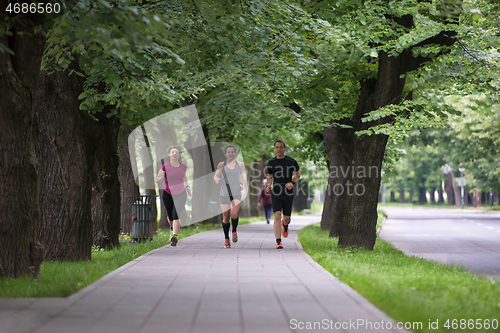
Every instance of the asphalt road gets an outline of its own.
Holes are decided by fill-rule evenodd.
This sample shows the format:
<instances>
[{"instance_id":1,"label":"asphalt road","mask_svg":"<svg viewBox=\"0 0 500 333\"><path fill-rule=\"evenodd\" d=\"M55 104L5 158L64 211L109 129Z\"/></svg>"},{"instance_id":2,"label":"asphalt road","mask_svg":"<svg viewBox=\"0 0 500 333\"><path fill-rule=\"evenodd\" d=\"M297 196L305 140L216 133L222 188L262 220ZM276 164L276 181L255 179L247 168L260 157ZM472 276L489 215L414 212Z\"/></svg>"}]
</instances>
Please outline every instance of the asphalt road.
<instances>
[{"instance_id":1,"label":"asphalt road","mask_svg":"<svg viewBox=\"0 0 500 333\"><path fill-rule=\"evenodd\" d=\"M500 279L500 213L468 210L388 207L379 207L387 213L388 217L384 224L380 233L381 238L388 241L408 255L413 255L446 264L452 264L463 265L465 268L496 279Z\"/></svg>"}]
</instances>

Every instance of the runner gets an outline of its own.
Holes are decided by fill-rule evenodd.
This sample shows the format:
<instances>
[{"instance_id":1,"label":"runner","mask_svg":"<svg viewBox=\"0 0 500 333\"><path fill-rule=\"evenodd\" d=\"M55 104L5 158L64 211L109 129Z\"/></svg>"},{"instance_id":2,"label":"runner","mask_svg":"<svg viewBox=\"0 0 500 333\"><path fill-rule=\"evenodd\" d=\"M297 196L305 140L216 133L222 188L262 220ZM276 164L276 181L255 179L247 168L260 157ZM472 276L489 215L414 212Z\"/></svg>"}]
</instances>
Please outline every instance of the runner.
<instances>
[{"instance_id":1,"label":"runner","mask_svg":"<svg viewBox=\"0 0 500 333\"><path fill-rule=\"evenodd\" d=\"M281 238L282 231L284 238L288 237L288 226L291 221L291 213L294 196L293 189L294 184L297 182L301 175L300 169L295 159L285 155L285 143L281 140L276 140L274 146L276 156L268 161L267 166L267 183L266 190L268 193L272 191L272 203L274 215L274 230L276 241L276 249L283 249ZM292 180L293 171L295 174ZM281 215L283 210L283 220Z\"/></svg>"},{"instance_id":2,"label":"runner","mask_svg":"<svg viewBox=\"0 0 500 333\"><path fill-rule=\"evenodd\" d=\"M263 179L263 186L261 189L258 199L258 206L262 205L264 209L267 224L270 224L270 219L272 212L272 203L271 194L267 193L266 189L267 179Z\"/></svg>"},{"instance_id":3,"label":"runner","mask_svg":"<svg viewBox=\"0 0 500 333\"><path fill-rule=\"evenodd\" d=\"M163 177L165 180L165 185L163 195L163 201L167 210L168 218L173 234L170 239L171 243L171 246L176 246L178 241L177 236L180 229L180 217L185 208L185 204L187 199L187 195L192 196L190 187L187 181L186 172L187 168L186 164L182 163L180 159L181 155L180 148L177 146L172 146L167 150L169 161L162 166L156 178L157 184Z\"/></svg>"},{"instance_id":4,"label":"runner","mask_svg":"<svg viewBox=\"0 0 500 333\"><path fill-rule=\"evenodd\" d=\"M238 219L239 221L238 214L241 202L241 192L244 188L243 183L243 177L244 163L235 160L236 156L236 149L232 146L225 147L226 160L218 164L216 172L214 176L214 180L217 185L222 178L220 194L221 198L221 207L223 214L223 228L225 239L225 248L230 248L229 231L230 227L229 222L229 217L231 217L232 231L232 240L235 244L238 240L237 231Z\"/></svg>"}]
</instances>

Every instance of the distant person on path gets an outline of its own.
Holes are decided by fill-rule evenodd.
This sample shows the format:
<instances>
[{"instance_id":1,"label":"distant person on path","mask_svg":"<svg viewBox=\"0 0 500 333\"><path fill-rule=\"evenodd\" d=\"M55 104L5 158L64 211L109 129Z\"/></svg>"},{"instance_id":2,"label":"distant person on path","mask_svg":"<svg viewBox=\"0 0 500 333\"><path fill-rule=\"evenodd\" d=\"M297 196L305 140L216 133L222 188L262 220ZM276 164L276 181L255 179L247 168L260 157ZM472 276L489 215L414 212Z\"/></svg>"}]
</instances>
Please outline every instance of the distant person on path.
<instances>
[{"instance_id":1,"label":"distant person on path","mask_svg":"<svg viewBox=\"0 0 500 333\"><path fill-rule=\"evenodd\" d=\"M260 193L258 199L258 205L262 205L264 209L266 218L267 224L270 224L270 220L272 212L272 201L271 194L266 191L266 189L267 179L263 179L263 186L260 191Z\"/></svg>"},{"instance_id":2,"label":"distant person on path","mask_svg":"<svg viewBox=\"0 0 500 333\"><path fill-rule=\"evenodd\" d=\"M244 165L243 163L235 160L236 156L236 149L232 146L225 147L226 160L218 164L214 179L215 183L218 184L222 180L220 192L221 202L221 207L223 214L223 228L225 239L225 248L230 248L231 246L229 236L229 231L230 227L229 222L229 217L231 217L232 231L232 240L234 244L238 241L237 228L239 219L238 215L241 202L241 192L244 188L243 184L244 174L243 176Z\"/></svg>"},{"instance_id":3,"label":"distant person on path","mask_svg":"<svg viewBox=\"0 0 500 333\"><path fill-rule=\"evenodd\" d=\"M162 196L168 215L168 220L171 225L172 235L170 239L171 243L171 246L176 246L178 241L177 237L180 229L180 217L185 209L185 204L187 199L187 195L192 196L190 187L187 180L186 173L187 168L186 164L182 163L180 159L181 155L181 149L177 146L172 146L167 150L169 161L162 166L156 178L157 184L163 177L165 180L165 186Z\"/></svg>"},{"instance_id":4,"label":"distant person on path","mask_svg":"<svg viewBox=\"0 0 500 333\"><path fill-rule=\"evenodd\" d=\"M291 213L294 196L293 189L294 184L297 182L301 175L300 168L295 159L285 155L286 144L281 140L277 140L274 144L274 148L276 156L268 161L267 166L267 181L266 192L272 192L272 204L274 215L274 230L276 241L276 249L283 249L281 237L282 232L284 238L288 237L288 226L291 221ZM283 213L283 220L282 217L282 211Z\"/></svg>"}]
</instances>

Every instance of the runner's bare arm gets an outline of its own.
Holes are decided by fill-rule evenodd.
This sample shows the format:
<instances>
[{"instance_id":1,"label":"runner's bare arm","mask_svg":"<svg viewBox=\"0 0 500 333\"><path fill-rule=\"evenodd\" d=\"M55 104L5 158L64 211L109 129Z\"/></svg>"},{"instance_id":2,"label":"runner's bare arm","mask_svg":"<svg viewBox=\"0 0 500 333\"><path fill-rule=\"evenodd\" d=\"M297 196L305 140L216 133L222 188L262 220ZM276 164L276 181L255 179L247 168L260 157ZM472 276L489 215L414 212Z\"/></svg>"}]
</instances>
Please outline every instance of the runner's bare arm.
<instances>
[{"instance_id":1,"label":"runner's bare arm","mask_svg":"<svg viewBox=\"0 0 500 333\"><path fill-rule=\"evenodd\" d=\"M190 197L192 196L191 189L188 183L188 181L186 175L184 175L184 180L183 178L185 188L186 188L187 193Z\"/></svg>"},{"instance_id":2,"label":"runner's bare arm","mask_svg":"<svg viewBox=\"0 0 500 333\"><path fill-rule=\"evenodd\" d=\"M292 180L295 183L300 179L301 175L301 171L299 170L297 171L296 171L294 176Z\"/></svg>"},{"instance_id":3,"label":"runner's bare arm","mask_svg":"<svg viewBox=\"0 0 500 333\"><path fill-rule=\"evenodd\" d=\"M164 179L165 173L166 172L162 170L162 169L160 169L157 176L156 177L156 183L160 182L163 177Z\"/></svg>"},{"instance_id":4,"label":"runner's bare arm","mask_svg":"<svg viewBox=\"0 0 500 333\"><path fill-rule=\"evenodd\" d=\"M220 175L222 171L223 165L224 167L224 162L220 162L217 167L217 169L214 175L214 180L217 185L220 179Z\"/></svg>"},{"instance_id":5,"label":"runner's bare arm","mask_svg":"<svg viewBox=\"0 0 500 333\"><path fill-rule=\"evenodd\" d=\"M272 188L273 176L272 174L267 174L267 179L266 192L269 193Z\"/></svg>"}]
</instances>

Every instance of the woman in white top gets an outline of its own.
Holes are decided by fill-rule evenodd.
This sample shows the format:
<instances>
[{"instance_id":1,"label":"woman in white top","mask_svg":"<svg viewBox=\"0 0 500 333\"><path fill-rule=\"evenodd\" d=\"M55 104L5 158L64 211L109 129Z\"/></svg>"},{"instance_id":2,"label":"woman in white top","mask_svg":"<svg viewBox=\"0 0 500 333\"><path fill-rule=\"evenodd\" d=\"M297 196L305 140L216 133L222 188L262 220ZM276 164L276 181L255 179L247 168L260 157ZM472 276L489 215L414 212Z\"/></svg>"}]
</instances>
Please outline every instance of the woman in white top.
<instances>
[{"instance_id":1,"label":"woman in white top","mask_svg":"<svg viewBox=\"0 0 500 333\"><path fill-rule=\"evenodd\" d=\"M244 168L244 163L235 160L236 156L236 149L232 146L225 147L226 160L218 164L214 179L215 183L218 184L222 180L220 193L221 199L221 207L223 214L223 227L225 239L225 247L230 249L229 231L230 227L229 222L229 217L231 217L232 231L232 239L233 243L237 242L238 238L236 229L238 224L238 214L241 202L241 192L244 188L243 183L244 176L243 172Z\"/></svg>"}]
</instances>

